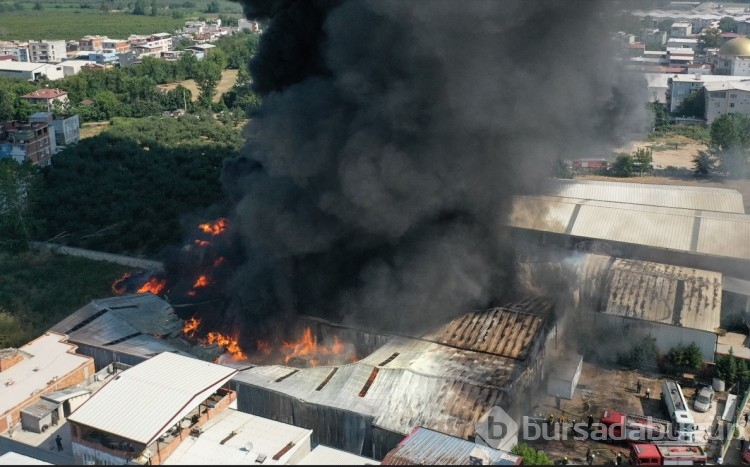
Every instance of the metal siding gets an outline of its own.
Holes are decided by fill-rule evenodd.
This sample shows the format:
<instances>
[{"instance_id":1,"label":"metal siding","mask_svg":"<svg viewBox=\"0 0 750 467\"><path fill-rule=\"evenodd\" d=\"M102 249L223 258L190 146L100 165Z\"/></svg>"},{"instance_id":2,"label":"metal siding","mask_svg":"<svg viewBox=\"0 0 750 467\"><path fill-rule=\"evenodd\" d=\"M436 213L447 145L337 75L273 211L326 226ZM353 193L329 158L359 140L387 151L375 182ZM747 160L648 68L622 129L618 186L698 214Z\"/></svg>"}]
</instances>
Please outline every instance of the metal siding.
<instances>
[{"instance_id":1,"label":"metal siding","mask_svg":"<svg viewBox=\"0 0 750 467\"><path fill-rule=\"evenodd\" d=\"M699 347L705 361L713 362L718 337L715 333L635 319L598 313L595 319L597 327L604 327L614 334L627 336L648 334L655 338L656 345L660 352L666 353L672 348L678 345L688 345L693 342ZM625 331L627 325L629 331Z\"/></svg>"},{"instance_id":2,"label":"metal siding","mask_svg":"<svg viewBox=\"0 0 750 467\"><path fill-rule=\"evenodd\" d=\"M573 236L585 237L678 250L689 250L694 217L684 214L661 212L659 210L629 209L616 205L605 206L583 205L579 213L575 224L571 232Z\"/></svg>"},{"instance_id":3,"label":"metal siding","mask_svg":"<svg viewBox=\"0 0 750 467\"><path fill-rule=\"evenodd\" d=\"M564 200L560 198L549 198L525 196L517 196L514 200L511 213L507 224L513 227L542 231L558 233L565 233L575 210L577 203L574 201Z\"/></svg>"}]
</instances>

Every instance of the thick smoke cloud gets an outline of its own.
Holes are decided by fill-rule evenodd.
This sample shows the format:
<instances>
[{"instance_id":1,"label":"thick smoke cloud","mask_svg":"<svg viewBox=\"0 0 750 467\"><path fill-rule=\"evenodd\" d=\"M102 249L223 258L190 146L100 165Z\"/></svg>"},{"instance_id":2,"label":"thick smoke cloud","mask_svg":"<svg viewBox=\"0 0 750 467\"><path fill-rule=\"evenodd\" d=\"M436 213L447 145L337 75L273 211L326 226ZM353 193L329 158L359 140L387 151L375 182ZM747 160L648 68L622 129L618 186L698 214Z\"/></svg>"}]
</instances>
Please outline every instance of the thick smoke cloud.
<instances>
[{"instance_id":1,"label":"thick smoke cloud","mask_svg":"<svg viewBox=\"0 0 750 467\"><path fill-rule=\"evenodd\" d=\"M418 0L328 1L321 0L247 1L242 2L246 17L268 21L258 52L249 65L256 90L263 98L262 108L246 127L248 141L239 158L225 164L222 180L233 204L232 220L247 258L233 279L230 312L245 329L263 332L263 326L296 313L319 315L392 331L411 331L479 307L501 303L511 293L513 250L503 226L514 194L532 192L545 181L558 159L601 156L625 134L639 130L646 121L644 81L621 71L607 31L610 2Z\"/></svg>"}]
</instances>

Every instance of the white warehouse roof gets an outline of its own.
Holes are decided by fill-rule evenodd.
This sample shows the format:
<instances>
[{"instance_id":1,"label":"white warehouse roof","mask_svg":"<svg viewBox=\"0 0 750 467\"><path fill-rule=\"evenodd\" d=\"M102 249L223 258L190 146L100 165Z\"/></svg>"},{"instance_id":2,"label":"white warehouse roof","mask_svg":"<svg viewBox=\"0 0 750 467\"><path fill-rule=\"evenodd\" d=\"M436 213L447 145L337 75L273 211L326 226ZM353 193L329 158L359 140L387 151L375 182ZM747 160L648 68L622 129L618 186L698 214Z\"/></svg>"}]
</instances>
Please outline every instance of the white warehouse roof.
<instances>
[{"instance_id":1,"label":"white warehouse roof","mask_svg":"<svg viewBox=\"0 0 750 467\"><path fill-rule=\"evenodd\" d=\"M297 465L378 465L381 463L372 459L322 445L318 445L304 458L297 463Z\"/></svg>"},{"instance_id":2,"label":"white warehouse roof","mask_svg":"<svg viewBox=\"0 0 750 467\"><path fill-rule=\"evenodd\" d=\"M169 352L164 352L124 371L111 380L67 418L72 421L140 443L149 445L169 427L181 419L230 379L238 370Z\"/></svg>"}]
</instances>

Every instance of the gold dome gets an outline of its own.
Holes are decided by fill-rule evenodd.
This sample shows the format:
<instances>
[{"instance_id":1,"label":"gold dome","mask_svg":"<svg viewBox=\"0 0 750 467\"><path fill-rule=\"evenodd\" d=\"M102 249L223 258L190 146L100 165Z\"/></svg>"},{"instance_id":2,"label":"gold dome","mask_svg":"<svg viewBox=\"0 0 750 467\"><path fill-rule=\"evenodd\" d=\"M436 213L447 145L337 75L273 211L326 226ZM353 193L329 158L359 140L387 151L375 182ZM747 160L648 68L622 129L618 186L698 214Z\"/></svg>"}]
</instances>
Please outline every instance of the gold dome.
<instances>
[{"instance_id":1,"label":"gold dome","mask_svg":"<svg viewBox=\"0 0 750 467\"><path fill-rule=\"evenodd\" d=\"M750 56L750 39L743 37L739 37L728 41L720 47L718 54L720 55L737 56L743 57Z\"/></svg>"}]
</instances>

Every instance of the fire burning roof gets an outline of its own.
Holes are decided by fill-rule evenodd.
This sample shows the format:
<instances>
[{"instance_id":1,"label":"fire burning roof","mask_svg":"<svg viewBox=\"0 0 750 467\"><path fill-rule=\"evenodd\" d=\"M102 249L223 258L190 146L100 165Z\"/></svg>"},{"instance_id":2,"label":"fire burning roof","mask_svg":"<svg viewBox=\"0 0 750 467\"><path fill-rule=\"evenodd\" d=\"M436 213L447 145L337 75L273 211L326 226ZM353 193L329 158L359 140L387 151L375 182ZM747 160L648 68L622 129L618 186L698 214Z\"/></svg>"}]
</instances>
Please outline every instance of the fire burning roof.
<instances>
[{"instance_id":1,"label":"fire burning roof","mask_svg":"<svg viewBox=\"0 0 750 467\"><path fill-rule=\"evenodd\" d=\"M500 308L468 314L421 338L395 337L359 362L342 366L295 369L283 366L261 366L242 371L235 376L236 381L286 394L308 403L328 406L372 416L374 425L406 436L414 426L423 426L465 439L474 434L474 424L489 408L499 405L518 377L527 368L527 350L540 343L543 333L542 316L519 310ZM530 307L541 302L530 300L524 305ZM526 332L517 333L525 325ZM445 344L429 340L444 340Z\"/></svg>"}]
</instances>

